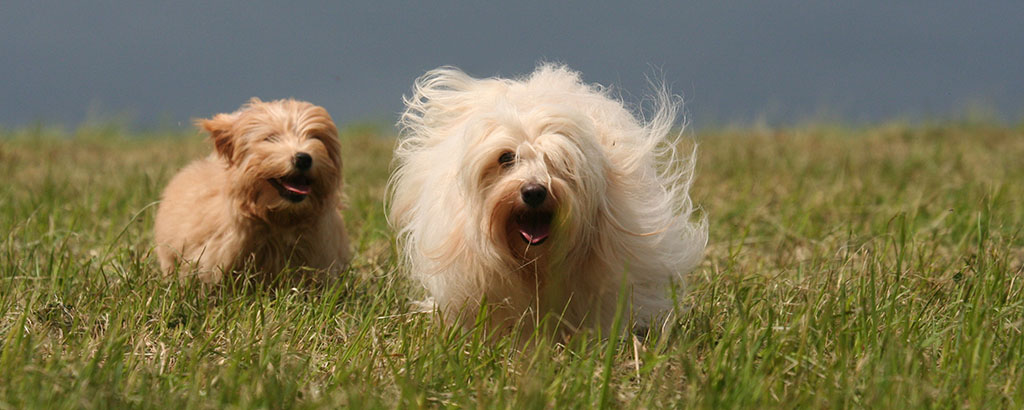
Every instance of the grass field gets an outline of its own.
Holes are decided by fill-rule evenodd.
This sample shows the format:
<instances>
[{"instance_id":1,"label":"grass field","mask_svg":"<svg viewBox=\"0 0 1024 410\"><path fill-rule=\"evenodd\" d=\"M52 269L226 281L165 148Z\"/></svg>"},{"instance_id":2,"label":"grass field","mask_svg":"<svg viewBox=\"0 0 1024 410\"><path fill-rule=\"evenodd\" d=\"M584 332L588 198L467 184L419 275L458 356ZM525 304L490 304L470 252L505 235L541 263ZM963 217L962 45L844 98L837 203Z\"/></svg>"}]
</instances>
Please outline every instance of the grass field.
<instances>
[{"instance_id":1,"label":"grass field","mask_svg":"<svg viewBox=\"0 0 1024 410\"><path fill-rule=\"evenodd\" d=\"M116 127L83 129L67 136L41 129L2 132L0 147L0 408L131 407L153 408L288 407L674 407L748 408L761 407L929 407L1022 408L1024 393L1024 128L960 122L917 126L891 124L862 128L819 126L711 131L694 135L701 145L694 197L710 219L710 242L704 263L691 274L674 323L644 339L582 335L567 345L550 344L517 354L507 339L485 345L479 332L465 333L438 325L429 315L409 313L408 301L423 293L395 271L395 256L381 204L393 140L370 127L350 128L342 135L349 204L346 216L358 252L352 270L326 289L291 289L241 285L206 291L191 284L159 279L151 241L155 204L163 185L179 167L210 149L197 133L126 135Z\"/></svg>"}]
</instances>

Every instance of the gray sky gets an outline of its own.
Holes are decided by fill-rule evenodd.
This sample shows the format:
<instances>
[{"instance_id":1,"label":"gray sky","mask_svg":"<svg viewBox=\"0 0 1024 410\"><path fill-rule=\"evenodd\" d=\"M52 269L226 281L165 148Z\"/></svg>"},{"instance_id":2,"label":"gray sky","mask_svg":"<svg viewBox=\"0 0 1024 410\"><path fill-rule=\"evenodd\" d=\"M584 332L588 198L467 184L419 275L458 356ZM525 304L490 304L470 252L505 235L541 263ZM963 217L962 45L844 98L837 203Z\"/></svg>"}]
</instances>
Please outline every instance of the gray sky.
<instances>
[{"instance_id":1,"label":"gray sky","mask_svg":"<svg viewBox=\"0 0 1024 410\"><path fill-rule=\"evenodd\" d=\"M1024 115L1024 1L837 1L705 2L600 2L512 1L475 5L465 2L339 2L193 1L37 1L6 0L0 8L0 127L19 127L37 120L73 126L87 119L128 118L137 125L189 125L189 119L234 110L249 97L306 99L326 107L338 122L394 120L415 77L439 65L455 65L476 76L525 74L541 60L563 62L584 73L585 80L615 86L634 102L646 92L645 76L660 72L675 92L685 95L689 120L697 128L728 122L746 123L761 118L775 124L823 117L857 122L904 118L930 118L963 113L970 104L979 103L1014 121Z\"/></svg>"}]
</instances>

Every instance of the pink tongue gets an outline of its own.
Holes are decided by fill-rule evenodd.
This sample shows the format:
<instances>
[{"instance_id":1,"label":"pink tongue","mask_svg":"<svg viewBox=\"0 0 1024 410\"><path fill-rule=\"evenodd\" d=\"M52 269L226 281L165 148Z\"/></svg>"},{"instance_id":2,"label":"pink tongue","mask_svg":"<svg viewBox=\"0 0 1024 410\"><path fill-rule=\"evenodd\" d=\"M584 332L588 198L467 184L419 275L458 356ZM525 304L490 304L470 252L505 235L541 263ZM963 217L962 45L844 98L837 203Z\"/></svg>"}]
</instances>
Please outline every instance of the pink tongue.
<instances>
[{"instance_id":1,"label":"pink tongue","mask_svg":"<svg viewBox=\"0 0 1024 410\"><path fill-rule=\"evenodd\" d=\"M520 234L531 244L536 244L542 241L549 236L549 228L545 225L540 226L524 226L519 229Z\"/></svg>"},{"instance_id":2,"label":"pink tongue","mask_svg":"<svg viewBox=\"0 0 1024 410\"><path fill-rule=\"evenodd\" d=\"M282 184L287 190L297 194L308 195L311 191L309 185L303 185L293 184L283 181L281 181Z\"/></svg>"}]
</instances>

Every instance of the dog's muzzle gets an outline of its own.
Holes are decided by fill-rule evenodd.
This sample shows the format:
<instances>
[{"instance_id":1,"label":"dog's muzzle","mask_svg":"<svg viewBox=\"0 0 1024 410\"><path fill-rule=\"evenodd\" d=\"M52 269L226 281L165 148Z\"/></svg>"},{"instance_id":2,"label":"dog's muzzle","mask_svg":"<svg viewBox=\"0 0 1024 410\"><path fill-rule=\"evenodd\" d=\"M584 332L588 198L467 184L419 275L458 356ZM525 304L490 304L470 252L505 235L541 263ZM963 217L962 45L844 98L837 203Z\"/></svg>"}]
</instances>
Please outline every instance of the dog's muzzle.
<instances>
[{"instance_id":1,"label":"dog's muzzle","mask_svg":"<svg viewBox=\"0 0 1024 410\"><path fill-rule=\"evenodd\" d=\"M278 192L281 197L291 202L296 203L302 202L311 192L311 181L305 175L299 174L276 178L272 178L267 180Z\"/></svg>"},{"instance_id":2,"label":"dog's muzzle","mask_svg":"<svg viewBox=\"0 0 1024 410\"><path fill-rule=\"evenodd\" d=\"M553 217L553 213L545 210L528 210L515 216L513 220L516 229L524 241L529 245L540 245L550 236Z\"/></svg>"},{"instance_id":3,"label":"dog's muzzle","mask_svg":"<svg viewBox=\"0 0 1024 410\"><path fill-rule=\"evenodd\" d=\"M548 190L544 185L533 183L527 183L520 188L521 201L527 206L524 211L513 216L514 228L528 245L540 245L550 236L553 213L545 206L548 196Z\"/></svg>"}]
</instances>

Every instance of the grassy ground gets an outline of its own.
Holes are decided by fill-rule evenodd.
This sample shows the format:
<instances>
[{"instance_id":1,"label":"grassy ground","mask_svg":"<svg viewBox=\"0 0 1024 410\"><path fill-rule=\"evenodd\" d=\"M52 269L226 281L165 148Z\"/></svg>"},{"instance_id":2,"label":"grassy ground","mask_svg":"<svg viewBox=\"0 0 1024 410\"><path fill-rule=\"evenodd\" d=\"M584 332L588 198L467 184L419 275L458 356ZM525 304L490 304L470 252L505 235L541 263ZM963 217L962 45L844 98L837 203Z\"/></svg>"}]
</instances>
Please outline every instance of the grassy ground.
<instances>
[{"instance_id":1,"label":"grassy ground","mask_svg":"<svg viewBox=\"0 0 1024 410\"><path fill-rule=\"evenodd\" d=\"M127 136L114 129L86 129L62 138L44 130L8 131L0 138L0 399L0 408L47 407L408 407L448 405L482 407L872 407L1024 407L1024 129L960 123L928 126L883 125L862 129L822 127L706 132L696 136L702 145L694 196L708 213L711 238L705 262L691 275L676 322L648 339L578 337L568 346L546 346L516 354L506 340L487 346L478 334L445 329L427 315L410 314L407 302L422 293L395 271L391 237L380 206L393 140L366 129L349 129L343 137L350 208L345 212L358 252L352 272L327 289L223 288L211 292L158 277L150 236L155 202L164 183L182 165L209 150L198 134Z\"/></svg>"}]
</instances>

